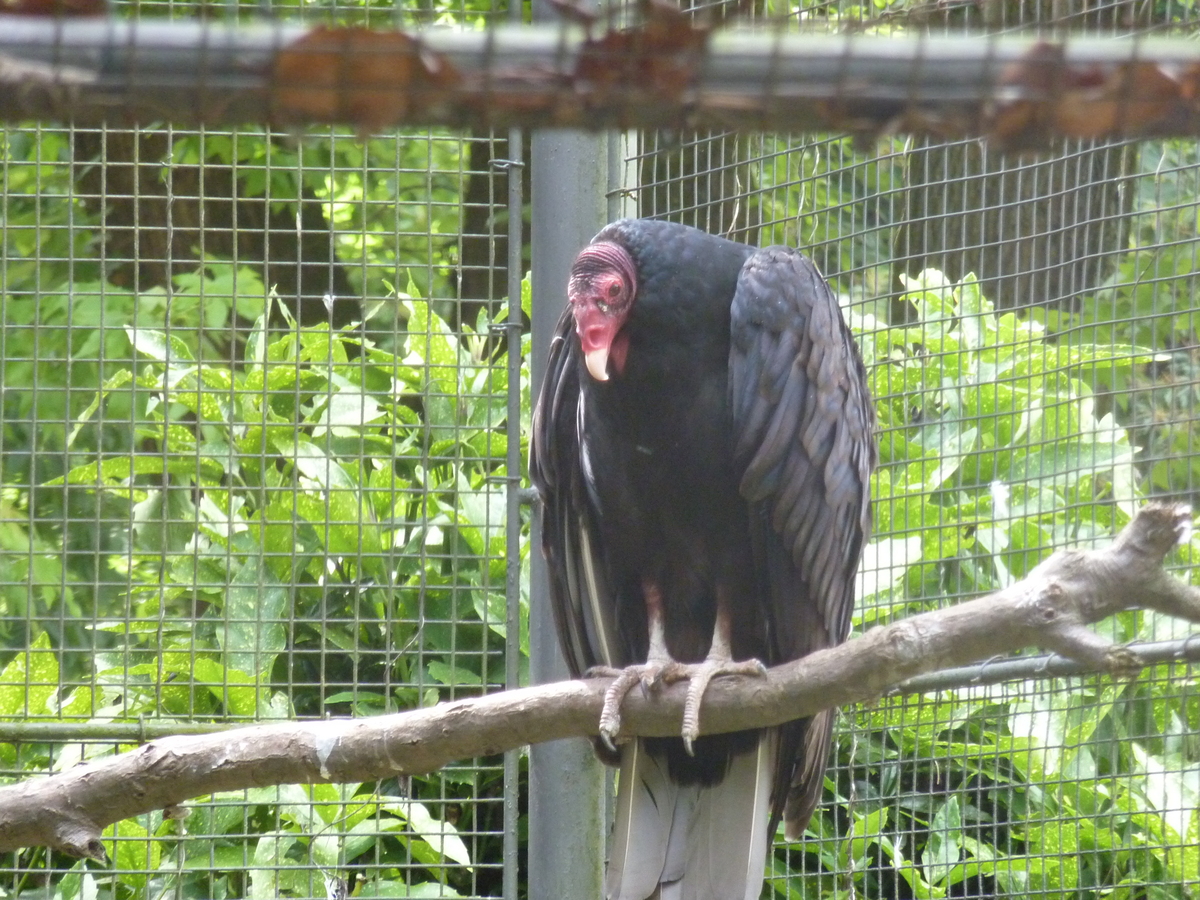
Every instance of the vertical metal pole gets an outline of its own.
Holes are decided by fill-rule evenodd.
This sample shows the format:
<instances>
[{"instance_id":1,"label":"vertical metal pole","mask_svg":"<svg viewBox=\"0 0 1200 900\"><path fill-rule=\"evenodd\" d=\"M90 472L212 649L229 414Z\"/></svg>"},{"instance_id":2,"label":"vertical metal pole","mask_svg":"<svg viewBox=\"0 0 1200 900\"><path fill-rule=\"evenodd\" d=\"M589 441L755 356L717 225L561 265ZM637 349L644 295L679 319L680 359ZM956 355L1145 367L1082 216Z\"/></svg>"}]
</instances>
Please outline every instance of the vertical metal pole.
<instances>
[{"instance_id":1,"label":"vertical metal pole","mask_svg":"<svg viewBox=\"0 0 1200 900\"><path fill-rule=\"evenodd\" d=\"M606 136L565 130L543 130L532 134L531 157L532 198L533 378L535 396L544 374L546 348L564 304L569 267L575 255L605 223L607 214L608 158ZM576 739L536 745L530 749L529 858L529 900L599 900L602 896L605 826L604 776L586 740ZM540 553L540 537L535 528L531 558L530 661L531 679L535 684L565 679L569 674L559 651L549 601L545 566Z\"/></svg>"},{"instance_id":2,"label":"vertical metal pole","mask_svg":"<svg viewBox=\"0 0 1200 900\"><path fill-rule=\"evenodd\" d=\"M508 482L506 513L506 630L505 641L506 663L505 683L507 689L519 688L521 552L521 516L520 503L521 443L519 439L521 416L522 311L521 294L523 275L523 131L513 128L508 133L508 251L507 258L509 310L507 325L507 365L508 401L506 413L509 436L506 463ZM503 900L518 900L519 880L519 853L518 834L519 810L520 750L509 750L504 757Z\"/></svg>"},{"instance_id":3,"label":"vertical metal pole","mask_svg":"<svg viewBox=\"0 0 1200 900\"><path fill-rule=\"evenodd\" d=\"M518 127L508 132L507 153L509 161L507 207L508 214L507 285L509 312L506 332L508 401L506 410L508 441L506 460L508 483L506 502L506 689L519 687L521 564L520 456L521 408L522 314L521 292L523 276L524 134ZM519 828L520 749L507 751L504 757L503 800L503 900L519 900ZM517 25L524 21L524 3L509 0L509 20Z\"/></svg>"}]
</instances>

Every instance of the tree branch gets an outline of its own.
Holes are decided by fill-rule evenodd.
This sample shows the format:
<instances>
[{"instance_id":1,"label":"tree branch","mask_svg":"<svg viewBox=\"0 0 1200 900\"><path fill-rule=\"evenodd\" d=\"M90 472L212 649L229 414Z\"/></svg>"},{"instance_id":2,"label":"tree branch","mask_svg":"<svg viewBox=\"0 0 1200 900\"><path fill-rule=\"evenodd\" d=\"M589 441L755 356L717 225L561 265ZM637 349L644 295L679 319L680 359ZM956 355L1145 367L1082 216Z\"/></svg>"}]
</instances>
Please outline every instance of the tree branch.
<instances>
[{"instance_id":1,"label":"tree branch","mask_svg":"<svg viewBox=\"0 0 1200 900\"><path fill-rule=\"evenodd\" d=\"M575 736L596 735L607 678L525 688L378 718L261 725L208 735L163 738L124 754L0 789L0 853L26 846L48 846L76 856L105 859L100 833L110 823L212 793L274 784L363 781L433 771L455 759L490 755L528 744ZM1143 508L1109 548L1097 551L1066 550L1055 553L1016 584L984 597L873 629L848 643L775 668L762 678L725 678L714 682L704 697L701 728L708 733L774 725L828 708L871 699L917 675L1038 645L1099 670L1125 675L1141 667L1131 650L1110 644L1085 627L1125 608L1147 607L1200 624L1200 591L1167 574L1161 566L1167 552L1190 537L1191 519L1187 506L1152 504ZM648 697L633 691L622 706L623 735L670 736L680 731L686 686L680 683Z\"/></svg>"}]
</instances>

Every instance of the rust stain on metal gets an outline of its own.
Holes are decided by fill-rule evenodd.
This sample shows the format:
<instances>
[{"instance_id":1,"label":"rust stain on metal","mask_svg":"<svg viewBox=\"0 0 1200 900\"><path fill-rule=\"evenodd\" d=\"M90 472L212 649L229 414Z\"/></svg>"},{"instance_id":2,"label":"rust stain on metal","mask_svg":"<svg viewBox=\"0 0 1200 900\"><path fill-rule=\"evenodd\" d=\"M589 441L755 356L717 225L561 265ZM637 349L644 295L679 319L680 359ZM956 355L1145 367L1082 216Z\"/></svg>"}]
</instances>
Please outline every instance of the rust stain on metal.
<instances>
[{"instance_id":1,"label":"rust stain on metal","mask_svg":"<svg viewBox=\"0 0 1200 900\"><path fill-rule=\"evenodd\" d=\"M1001 76L998 100L989 109L983 129L988 140L1002 149L1028 150L1045 148L1053 137L1092 138L1154 134L1170 128L1173 120L1185 121L1200 111L1200 67L1193 65L1179 69L1149 61L1127 62L1109 65L1073 65L1067 60L1062 46L1042 41L1030 49L1023 58L1007 66Z\"/></svg>"},{"instance_id":2,"label":"rust stain on metal","mask_svg":"<svg viewBox=\"0 0 1200 900\"><path fill-rule=\"evenodd\" d=\"M609 31L598 38L590 38L584 43L573 74L573 86L591 105L632 105L645 102L677 104L693 85L712 29L665 0L642 0L639 6L643 21L633 27Z\"/></svg>"},{"instance_id":3,"label":"rust stain on metal","mask_svg":"<svg viewBox=\"0 0 1200 900\"><path fill-rule=\"evenodd\" d=\"M273 119L286 123L317 122L353 122L362 134L417 118L429 117L432 111L447 102L462 80L454 66L417 40L402 32L378 32L356 27L330 27L317 27L278 54L272 72Z\"/></svg>"}]
</instances>

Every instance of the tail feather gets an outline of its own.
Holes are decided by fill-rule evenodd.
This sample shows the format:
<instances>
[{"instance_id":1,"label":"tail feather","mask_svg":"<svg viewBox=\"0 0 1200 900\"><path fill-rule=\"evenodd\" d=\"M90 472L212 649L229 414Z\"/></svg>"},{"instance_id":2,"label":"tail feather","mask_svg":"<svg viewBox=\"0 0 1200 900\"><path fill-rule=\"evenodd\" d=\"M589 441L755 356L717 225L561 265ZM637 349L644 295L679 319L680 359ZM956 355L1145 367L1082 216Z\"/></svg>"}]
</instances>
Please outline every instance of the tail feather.
<instances>
[{"instance_id":1,"label":"tail feather","mask_svg":"<svg viewBox=\"0 0 1200 900\"><path fill-rule=\"evenodd\" d=\"M665 761L646 752L641 741L628 745L623 752L613 844L606 876L606 900L758 900L761 893L767 850L771 836L768 829L776 736L768 731L753 751L733 756L726 777L717 786L679 786L670 781Z\"/></svg>"},{"instance_id":2,"label":"tail feather","mask_svg":"<svg viewBox=\"0 0 1200 900\"><path fill-rule=\"evenodd\" d=\"M643 900L652 896L660 883L668 852L668 845L679 786L668 777L666 762L647 753L643 741L637 740L623 746L621 753L617 802L605 884L605 900Z\"/></svg>"},{"instance_id":3,"label":"tail feather","mask_svg":"<svg viewBox=\"0 0 1200 900\"><path fill-rule=\"evenodd\" d=\"M783 812L787 840L795 841L801 838L813 813L821 798L824 787L824 778L830 752L836 710L826 710L812 717L808 722L802 741L803 750L799 755Z\"/></svg>"}]
</instances>

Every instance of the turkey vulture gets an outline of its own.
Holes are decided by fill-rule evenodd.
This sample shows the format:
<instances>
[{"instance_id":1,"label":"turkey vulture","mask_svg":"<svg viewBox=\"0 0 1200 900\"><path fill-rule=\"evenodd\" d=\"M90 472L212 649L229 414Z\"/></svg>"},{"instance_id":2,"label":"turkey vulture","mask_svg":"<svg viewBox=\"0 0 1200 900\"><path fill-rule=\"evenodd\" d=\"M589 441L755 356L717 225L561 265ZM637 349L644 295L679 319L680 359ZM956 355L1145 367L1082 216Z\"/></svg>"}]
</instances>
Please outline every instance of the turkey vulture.
<instances>
[{"instance_id":1,"label":"turkey vulture","mask_svg":"<svg viewBox=\"0 0 1200 900\"><path fill-rule=\"evenodd\" d=\"M698 736L698 703L712 675L755 672L845 640L850 623L856 570L870 523L868 481L875 462L874 417L861 359L832 292L808 258L787 247L751 248L686 226L653 220L622 220L605 227L575 259L568 286L568 304L555 331L534 422L530 470L541 497L542 536L561 647L576 677L594 668L622 671L606 698L597 753L620 769L618 804L604 888L607 900L756 900L761 892L767 847L781 817L790 839L800 836L820 796L831 737L832 710L767 730ZM690 677L683 738L640 739L614 748L621 699L636 683L646 687Z\"/></svg>"}]
</instances>

